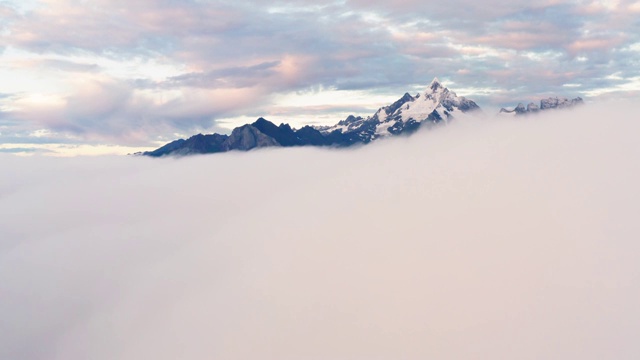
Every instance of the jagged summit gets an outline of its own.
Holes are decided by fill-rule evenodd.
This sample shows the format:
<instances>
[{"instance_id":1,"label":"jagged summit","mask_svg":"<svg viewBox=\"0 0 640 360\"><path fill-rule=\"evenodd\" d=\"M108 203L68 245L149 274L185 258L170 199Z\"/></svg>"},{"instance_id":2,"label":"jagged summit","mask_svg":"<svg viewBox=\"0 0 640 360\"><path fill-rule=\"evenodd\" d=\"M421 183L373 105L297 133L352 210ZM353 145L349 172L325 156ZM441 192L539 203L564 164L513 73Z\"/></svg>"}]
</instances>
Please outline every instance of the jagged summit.
<instances>
[{"instance_id":1,"label":"jagged summit","mask_svg":"<svg viewBox=\"0 0 640 360\"><path fill-rule=\"evenodd\" d=\"M436 76L422 94L411 95L407 93L390 105L381 108L371 116L365 118L351 115L333 126L316 127L306 126L300 129L293 129L287 124L277 125L261 117L254 122L234 129L231 135L198 135L185 140L177 140L151 152L143 153L150 156L162 156L172 154L183 155L195 153L209 153L233 150L248 150L254 148L270 146L335 146L342 147L357 144L365 144L380 138L403 134L410 134L423 126L429 127L456 119L466 117L480 109L474 101L459 96L445 87Z\"/></svg>"},{"instance_id":2,"label":"jagged summit","mask_svg":"<svg viewBox=\"0 0 640 360\"><path fill-rule=\"evenodd\" d=\"M457 96L455 92L449 90L435 77L423 93L412 96L408 93L392 104L379 109L374 115L356 122L352 122L347 126L341 122L335 126L321 129L325 133L330 133L336 131L346 133L358 130L364 143L382 137L404 133L411 133L423 124L436 124L442 122L446 122L458 117L464 117L480 108L476 103L463 97Z\"/></svg>"},{"instance_id":3,"label":"jagged summit","mask_svg":"<svg viewBox=\"0 0 640 360\"><path fill-rule=\"evenodd\" d=\"M432 91L436 91L439 89L444 88L440 82L437 77L434 77L428 88L432 90Z\"/></svg>"}]
</instances>

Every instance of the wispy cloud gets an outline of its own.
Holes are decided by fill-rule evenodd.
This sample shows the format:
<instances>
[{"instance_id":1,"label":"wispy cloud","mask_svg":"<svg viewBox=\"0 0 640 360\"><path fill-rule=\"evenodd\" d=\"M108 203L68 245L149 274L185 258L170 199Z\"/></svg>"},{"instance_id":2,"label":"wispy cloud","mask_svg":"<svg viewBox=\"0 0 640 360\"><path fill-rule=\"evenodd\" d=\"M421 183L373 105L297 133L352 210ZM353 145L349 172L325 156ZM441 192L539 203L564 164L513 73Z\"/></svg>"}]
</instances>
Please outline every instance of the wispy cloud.
<instances>
[{"instance_id":1,"label":"wispy cloud","mask_svg":"<svg viewBox=\"0 0 640 360\"><path fill-rule=\"evenodd\" d=\"M273 102L279 95L323 88L332 91L363 91L399 96L436 76L461 88L486 89L478 98L485 106L497 107L543 94L578 95L615 93L618 83L607 76L616 73L625 80L638 76L637 51L628 51L640 41L636 1L615 2L551 0L538 2L495 0L483 3L461 0L440 3L412 0L394 1L322 1L292 0L266 3L258 1L183 1L145 0L132 2L95 0L81 6L70 0L41 0L25 7L13 2L1 6L0 47L7 49L0 64L0 74L10 80L0 85L0 93L27 92L65 99L65 106L76 105L84 84L97 77L105 84L117 84L125 104L119 111L123 119L130 118L135 136L121 136L124 120L106 116L103 108L85 109L81 118L71 116L78 110L61 108L52 112L66 118L58 121L75 125L68 128L91 142L104 137L120 143L148 143L161 134L216 127L219 123L240 117L269 112L270 107L293 108L297 105ZM14 112L15 117L26 127L41 117ZM566 82L583 84L575 93L567 94ZM292 112L285 116L295 122L298 116ZM369 110L385 105L371 102ZM74 72L73 78L59 72ZM5 107L17 107L5 100Z\"/></svg>"}]
</instances>

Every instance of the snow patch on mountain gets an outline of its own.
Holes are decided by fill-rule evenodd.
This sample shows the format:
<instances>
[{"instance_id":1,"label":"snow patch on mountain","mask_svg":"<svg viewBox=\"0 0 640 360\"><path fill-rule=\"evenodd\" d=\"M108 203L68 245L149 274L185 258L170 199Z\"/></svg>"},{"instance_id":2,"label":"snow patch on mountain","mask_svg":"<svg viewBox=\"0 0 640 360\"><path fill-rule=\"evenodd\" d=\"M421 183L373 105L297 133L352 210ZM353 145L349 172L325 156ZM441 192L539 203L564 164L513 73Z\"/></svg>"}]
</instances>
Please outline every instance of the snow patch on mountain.
<instances>
[{"instance_id":1,"label":"snow patch on mountain","mask_svg":"<svg viewBox=\"0 0 640 360\"><path fill-rule=\"evenodd\" d=\"M396 135L403 132L413 132L423 123L434 123L447 122L455 118L463 118L480 109L476 103L464 97L459 96L442 85L435 77L425 91L414 96L407 93L397 101L390 105L381 108L373 115L365 119L361 118L350 117L334 126L319 129L326 134L338 131L344 133L352 131L370 130L363 133L370 133L368 141L381 137Z\"/></svg>"}]
</instances>

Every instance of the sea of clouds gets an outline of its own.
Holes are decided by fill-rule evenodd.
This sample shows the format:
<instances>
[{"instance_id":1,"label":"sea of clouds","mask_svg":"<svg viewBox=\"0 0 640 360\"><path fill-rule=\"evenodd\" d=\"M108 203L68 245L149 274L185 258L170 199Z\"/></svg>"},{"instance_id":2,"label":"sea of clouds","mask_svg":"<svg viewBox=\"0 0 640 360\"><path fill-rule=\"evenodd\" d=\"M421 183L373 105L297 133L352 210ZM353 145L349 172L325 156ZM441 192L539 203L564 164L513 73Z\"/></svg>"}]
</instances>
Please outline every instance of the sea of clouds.
<instances>
[{"instance_id":1,"label":"sea of clouds","mask_svg":"<svg viewBox=\"0 0 640 360\"><path fill-rule=\"evenodd\" d=\"M388 360L393 359L640 359L640 187L640 125L637 107L606 103L532 117L477 119L353 149L339 150L309 148L275 149L182 158L102 157L59 158L0 155L0 358L25 360L176 359Z\"/></svg>"}]
</instances>

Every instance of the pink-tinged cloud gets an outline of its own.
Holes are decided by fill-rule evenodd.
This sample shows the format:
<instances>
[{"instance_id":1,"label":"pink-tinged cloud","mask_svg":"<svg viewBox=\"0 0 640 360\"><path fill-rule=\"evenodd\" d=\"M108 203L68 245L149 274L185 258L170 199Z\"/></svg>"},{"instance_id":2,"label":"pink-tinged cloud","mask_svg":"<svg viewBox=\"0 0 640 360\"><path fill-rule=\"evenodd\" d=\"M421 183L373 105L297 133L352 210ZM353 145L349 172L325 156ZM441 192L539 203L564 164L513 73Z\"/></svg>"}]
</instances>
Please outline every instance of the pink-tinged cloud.
<instances>
[{"instance_id":1,"label":"pink-tinged cloud","mask_svg":"<svg viewBox=\"0 0 640 360\"><path fill-rule=\"evenodd\" d=\"M562 42L564 36L566 40L566 36L550 33L515 32L500 32L476 38L478 43L496 47L518 50L527 50L531 49L552 47Z\"/></svg>"},{"instance_id":2,"label":"pink-tinged cloud","mask_svg":"<svg viewBox=\"0 0 640 360\"><path fill-rule=\"evenodd\" d=\"M69 133L82 138L86 141L104 141L129 145L143 144L166 132L185 131L201 131L207 129L215 129L214 119L236 114L240 107L251 111L253 106L259 106L265 101L264 90L258 88L224 89L182 89L164 94L143 92L134 90L128 84L111 79L93 77L84 79L74 86L78 90L54 103L44 104L16 102L19 107L12 115L43 128L51 129L57 132Z\"/></svg>"},{"instance_id":3,"label":"pink-tinged cloud","mask_svg":"<svg viewBox=\"0 0 640 360\"><path fill-rule=\"evenodd\" d=\"M24 124L25 129L40 124L92 136L110 136L114 141L128 133L148 133L150 137L212 125L221 117L246 117L268 113L271 95L306 91L319 88L366 91L396 97L437 76L450 79L460 88L505 89L515 96L553 92L564 95L563 83L580 83L582 92L612 84L608 74L619 73L622 78L638 76L634 51L619 51L640 41L640 29L634 11L638 1L620 1L613 5L604 2L557 0L540 1L508 0L430 2L422 0L384 1L380 0L316 1L307 0L241 1L96 0L80 4L74 0L43 0L30 10L17 10L12 5L0 4L0 51L20 55L20 61L0 58L0 71L11 73L19 66L29 66L41 73L45 83L60 82L57 95L66 101L55 109L44 103L12 112L11 124ZM100 90L91 90L68 79L85 79L100 78ZM496 95L480 95L487 106L504 101L496 89ZM7 84L0 84L0 95L17 93ZM12 107L13 97L3 97L3 109ZM163 64L159 71L141 64ZM157 94L165 94L164 101L155 100ZM296 118L295 111L282 117Z\"/></svg>"},{"instance_id":4,"label":"pink-tinged cloud","mask_svg":"<svg viewBox=\"0 0 640 360\"><path fill-rule=\"evenodd\" d=\"M146 47L148 41L157 38L164 38L194 35L194 31L211 34L223 31L231 27L235 16L220 8L211 6L197 6L192 3L188 6L157 0L148 0L131 2L98 0L92 2L90 6L81 6L70 0L47 0L16 24L7 38L9 43L41 51L50 51L63 52L76 49L81 49L94 51L117 50L124 52Z\"/></svg>"},{"instance_id":5,"label":"pink-tinged cloud","mask_svg":"<svg viewBox=\"0 0 640 360\"><path fill-rule=\"evenodd\" d=\"M615 37L613 38L592 38L580 39L575 41L570 44L567 48L570 54L574 55L585 52L597 51L604 52L611 50L618 46L624 42L624 37Z\"/></svg>"}]
</instances>

